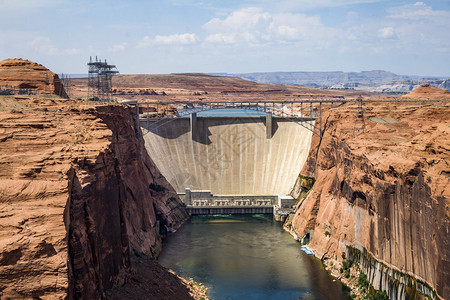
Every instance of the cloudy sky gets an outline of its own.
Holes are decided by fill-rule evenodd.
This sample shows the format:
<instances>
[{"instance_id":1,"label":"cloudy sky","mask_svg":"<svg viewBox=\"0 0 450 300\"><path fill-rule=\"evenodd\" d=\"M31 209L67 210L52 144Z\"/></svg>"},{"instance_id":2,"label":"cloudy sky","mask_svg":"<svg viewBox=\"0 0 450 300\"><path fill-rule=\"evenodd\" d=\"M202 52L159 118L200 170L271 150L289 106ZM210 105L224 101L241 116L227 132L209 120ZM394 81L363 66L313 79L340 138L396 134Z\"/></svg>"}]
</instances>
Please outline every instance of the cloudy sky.
<instances>
[{"instance_id":1,"label":"cloudy sky","mask_svg":"<svg viewBox=\"0 0 450 300\"><path fill-rule=\"evenodd\" d=\"M122 74L145 73L202 72L221 72L236 73L282 71L340 71L386 70L405 75L450 76L450 0L414 1L382 0L155 0L129 0L125 1L107 0L0 0L0 59L15 57L25 58L41 63L57 73L86 73L89 56L96 56L116 65Z\"/></svg>"}]
</instances>

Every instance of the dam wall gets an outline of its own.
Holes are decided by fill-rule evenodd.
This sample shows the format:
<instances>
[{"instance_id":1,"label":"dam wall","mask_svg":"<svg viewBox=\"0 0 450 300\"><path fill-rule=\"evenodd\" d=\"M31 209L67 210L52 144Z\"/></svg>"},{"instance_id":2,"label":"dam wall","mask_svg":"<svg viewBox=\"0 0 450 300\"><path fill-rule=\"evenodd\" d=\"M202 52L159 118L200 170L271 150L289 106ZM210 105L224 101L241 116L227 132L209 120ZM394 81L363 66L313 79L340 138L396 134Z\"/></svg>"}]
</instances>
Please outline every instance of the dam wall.
<instances>
[{"instance_id":1,"label":"dam wall","mask_svg":"<svg viewBox=\"0 0 450 300\"><path fill-rule=\"evenodd\" d=\"M191 131L191 120L187 118L177 118L162 122L141 122L141 126L147 151L157 167L179 194L183 193L187 187L194 190L209 190L212 194L225 195L264 195L287 194L291 191L296 179L306 160L312 139L312 131L308 129L314 127L314 121L298 119L294 121L275 116L271 118L271 137L267 137L266 126L266 116L248 117L197 117L195 131Z\"/></svg>"}]
</instances>

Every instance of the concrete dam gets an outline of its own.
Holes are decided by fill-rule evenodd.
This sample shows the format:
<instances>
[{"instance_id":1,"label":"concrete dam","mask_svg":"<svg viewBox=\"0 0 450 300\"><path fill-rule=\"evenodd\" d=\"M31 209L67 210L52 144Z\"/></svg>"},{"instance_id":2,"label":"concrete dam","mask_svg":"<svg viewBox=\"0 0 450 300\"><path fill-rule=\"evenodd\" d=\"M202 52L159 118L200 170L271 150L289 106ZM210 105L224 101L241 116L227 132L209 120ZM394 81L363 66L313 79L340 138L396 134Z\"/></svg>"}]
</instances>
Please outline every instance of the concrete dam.
<instances>
[{"instance_id":1,"label":"concrete dam","mask_svg":"<svg viewBox=\"0 0 450 300\"><path fill-rule=\"evenodd\" d=\"M141 123L147 151L157 167L180 195L187 205L202 206L266 206L272 208L277 199L268 202L266 196L289 194L305 162L309 151L315 121L310 118L289 119L273 116L239 116L199 117L195 116L170 119L159 124L155 121Z\"/></svg>"}]
</instances>

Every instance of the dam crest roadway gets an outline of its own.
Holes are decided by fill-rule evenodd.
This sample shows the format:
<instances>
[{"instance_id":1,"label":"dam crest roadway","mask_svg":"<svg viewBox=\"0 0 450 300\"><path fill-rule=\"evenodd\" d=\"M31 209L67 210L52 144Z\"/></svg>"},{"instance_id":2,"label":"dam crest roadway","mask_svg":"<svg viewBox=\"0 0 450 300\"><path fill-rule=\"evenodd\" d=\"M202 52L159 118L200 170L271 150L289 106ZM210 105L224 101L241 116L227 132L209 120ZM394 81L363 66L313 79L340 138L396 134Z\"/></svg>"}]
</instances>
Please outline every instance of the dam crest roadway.
<instances>
[{"instance_id":1,"label":"dam crest roadway","mask_svg":"<svg viewBox=\"0 0 450 300\"><path fill-rule=\"evenodd\" d=\"M155 102L141 103L133 102L123 103L135 105L139 114L139 125L142 131L146 149L156 166L171 184L192 214L275 213L284 215L291 211L295 200L289 194L307 158L313 134L322 135L322 103L341 104L349 100L324 100L300 101L290 101L252 102L207 102ZM244 111L251 113L238 113Z\"/></svg>"}]
</instances>

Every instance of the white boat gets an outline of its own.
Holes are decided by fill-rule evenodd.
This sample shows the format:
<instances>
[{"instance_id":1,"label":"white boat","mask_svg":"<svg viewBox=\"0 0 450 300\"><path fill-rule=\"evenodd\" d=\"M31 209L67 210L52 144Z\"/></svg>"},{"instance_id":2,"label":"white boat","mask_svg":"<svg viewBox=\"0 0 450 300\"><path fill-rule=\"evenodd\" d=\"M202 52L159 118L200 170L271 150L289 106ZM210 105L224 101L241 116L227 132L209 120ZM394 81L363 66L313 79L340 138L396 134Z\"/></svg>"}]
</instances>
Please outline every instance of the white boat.
<instances>
[{"instance_id":1,"label":"white boat","mask_svg":"<svg viewBox=\"0 0 450 300\"><path fill-rule=\"evenodd\" d=\"M304 252L308 255L312 255L314 254L312 250L306 245L302 245L300 249L300 250Z\"/></svg>"}]
</instances>

